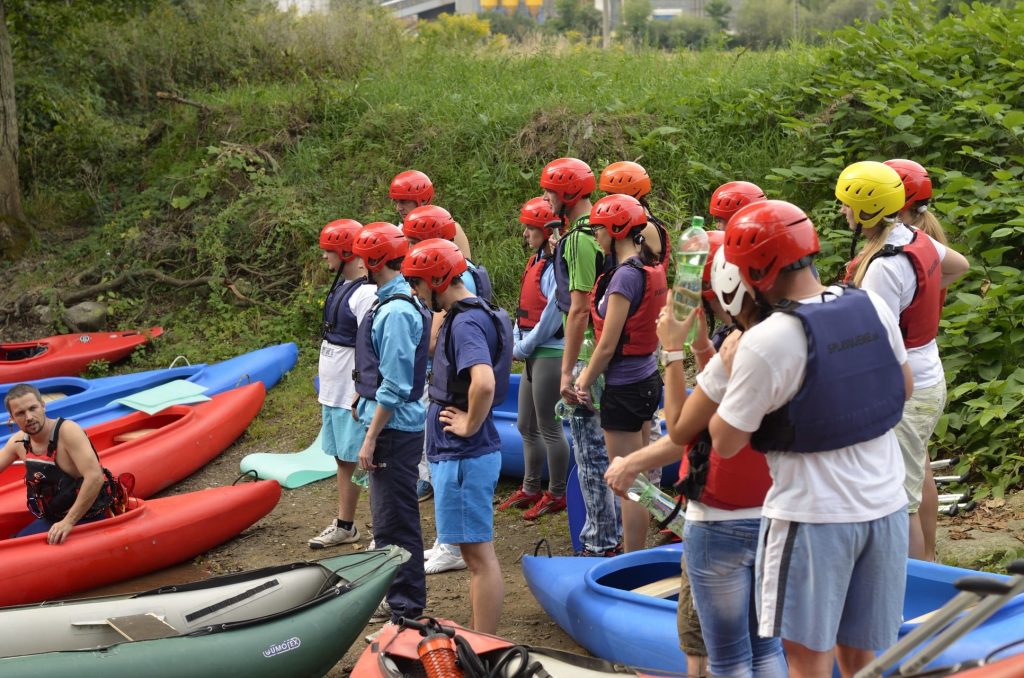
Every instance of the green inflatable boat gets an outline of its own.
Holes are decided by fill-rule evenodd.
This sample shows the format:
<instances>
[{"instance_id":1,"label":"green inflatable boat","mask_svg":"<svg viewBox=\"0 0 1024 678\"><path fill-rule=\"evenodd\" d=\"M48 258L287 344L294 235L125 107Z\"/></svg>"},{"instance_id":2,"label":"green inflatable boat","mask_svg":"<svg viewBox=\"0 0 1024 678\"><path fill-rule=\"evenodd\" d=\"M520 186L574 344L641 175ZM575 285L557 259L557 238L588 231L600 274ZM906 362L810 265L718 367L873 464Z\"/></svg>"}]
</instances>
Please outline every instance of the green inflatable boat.
<instances>
[{"instance_id":1,"label":"green inflatable boat","mask_svg":"<svg viewBox=\"0 0 1024 678\"><path fill-rule=\"evenodd\" d=\"M0 608L0 675L6 677L126 677L139 678L227 676L323 676L340 660L358 637L394 579L397 568L410 557L404 550L393 547L227 575L187 585L170 586L135 594Z\"/></svg>"}]
</instances>

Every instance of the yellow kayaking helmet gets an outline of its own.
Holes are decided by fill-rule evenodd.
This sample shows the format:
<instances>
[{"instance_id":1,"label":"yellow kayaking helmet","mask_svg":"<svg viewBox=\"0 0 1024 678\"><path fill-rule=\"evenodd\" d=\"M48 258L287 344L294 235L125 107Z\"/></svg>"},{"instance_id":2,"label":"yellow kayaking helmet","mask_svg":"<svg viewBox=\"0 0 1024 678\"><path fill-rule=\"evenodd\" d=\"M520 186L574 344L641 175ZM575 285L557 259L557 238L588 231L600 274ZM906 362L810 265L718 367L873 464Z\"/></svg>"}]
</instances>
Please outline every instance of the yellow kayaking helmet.
<instances>
[{"instance_id":1,"label":"yellow kayaking helmet","mask_svg":"<svg viewBox=\"0 0 1024 678\"><path fill-rule=\"evenodd\" d=\"M884 218L896 215L902 208L905 202L905 192L902 180L896 170L880 162L870 161L863 161L849 165L841 173L835 189L835 194L839 201L852 209L859 228L868 229L873 228Z\"/></svg>"}]
</instances>

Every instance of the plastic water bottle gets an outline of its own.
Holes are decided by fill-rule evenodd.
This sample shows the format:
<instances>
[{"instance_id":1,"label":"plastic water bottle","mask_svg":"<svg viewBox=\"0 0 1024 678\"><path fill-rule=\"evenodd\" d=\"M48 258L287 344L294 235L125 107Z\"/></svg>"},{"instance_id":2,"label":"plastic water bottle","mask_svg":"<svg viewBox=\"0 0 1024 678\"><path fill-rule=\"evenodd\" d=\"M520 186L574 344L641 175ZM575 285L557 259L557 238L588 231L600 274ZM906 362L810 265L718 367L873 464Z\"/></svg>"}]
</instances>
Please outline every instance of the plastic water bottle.
<instances>
[{"instance_id":1,"label":"plastic water bottle","mask_svg":"<svg viewBox=\"0 0 1024 678\"><path fill-rule=\"evenodd\" d=\"M556 403L554 410L554 417L557 422L572 416L575 410L575 406L568 403L561 397Z\"/></svg>"},{"instance_id":2,"label":"plastic water bottle","mask_svg":"<svg viewBox=\"0 0 1024 678\"><path fill-rule=\"evenodd\" d=\"M704 226L704 219L700 216L694 216L690 227L680 236L679 255L673 292L673 312L676 320L683 321L695 307L699 306L701 302L703 272L709 251L710 245ZM694 323L686 344L693 343L698 324Z\"/></svg>"},{"instance_id":3,"label":"plastic water bottle","mask_svg":"<svg viewBox=\"0 0 1024 678\"><path fill-rule=\"evenodd\" d=\"M594 352L596 348L596 340L592 330L589 326L585 332L584 338L580 349L579 358L582 362L584 366L589 364ZM591 400L592 408L596 411L600 411L600 402L605 385L605 378L602 372L591 387ZM582 373L582 368L578 367L578 371ZM575 371L573 375L578 376Z\"/></svg>"},{"instance_id":4,"label":"plastic water bottle","mask_svg":"<svg viewBox=\"0 0 1024 678\"><path fill-rule=\"evenodd\" d=\"M644 506L653 517L660 521L664 521L672 512L675 508L677 500L669 496L642 474L638 474L635 480L626 494L629 499ZM682 538L685 521L684 511L679 511L676 515L665 527Z\"/></svg>"},{"instance_id":5,"label":"plastic water bottle","mask_svg":"<svg viewBox=\"0 0 1024 678\"><path fill-rule=\"evenodd\" d=\"M365 489L369 487L369 473L364 469L357 466L351 477L351 482L361 488Z\"/></svg>"}]
</instances>

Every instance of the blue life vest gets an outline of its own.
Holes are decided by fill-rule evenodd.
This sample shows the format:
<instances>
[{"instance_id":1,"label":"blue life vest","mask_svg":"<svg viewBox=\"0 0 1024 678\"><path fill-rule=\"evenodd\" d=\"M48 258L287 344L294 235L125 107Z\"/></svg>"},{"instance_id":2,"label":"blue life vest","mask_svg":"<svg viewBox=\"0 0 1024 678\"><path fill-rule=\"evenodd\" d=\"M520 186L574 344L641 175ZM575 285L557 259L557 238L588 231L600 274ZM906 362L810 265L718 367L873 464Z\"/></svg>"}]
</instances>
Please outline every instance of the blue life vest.
<instances>
[{"instance_id":1,"label":"blue life vest","mask_svg":"<svg viewBox=\"0 0 1024 678\"><path fill-rule=\"evenodd\" d=\"M835 450L877 438L895 426L901 420L905 398L904 374L888 340L887 333L867 292L847 287L843 294L823 303L807 304L786 301L776 307L776 311L791 314L800 320L807 338L807 366L802 386L792 400L781 408L765 416L759 429L752 434L751 445L759 451L818 452Z\"/></svg>"},{"instance_id":2,"label":"blue life vest","mask_svg":"<svg viewBox=\"0 0 1024 678\"><path fill-rule=\"evenodd\" d=\"M363 277L337 284L337 278L329 293L324 305L322 335L325 340L337 346L352 347L356 346L356 336L358 325L358 321L350 306L349 302L354 292L366 282L367 278Z\"/></svg>"},{"instance_id":3,"label":"blue life vest","mask_svg":"<svg viewBox=\"0 0 1024 678\"><path fill-rule=\"evenodd\" d=\"M489 303L493 303L493 287L490 279L489 274L484 266L475 264L467 260L467 270L473 278L476 288L476 296L481 299Z\"/></svg>"},{"instance_id":4,"label":"blue life vest","mask_svg":"<svg viewBox=\"0 0 1024 678\"><path fill-rule=\"evenodd\" d=\"M449 310L441 327L435 348L428 393L431 400L444 405L450 405L463 410L468 410L469 374L458 374L455 365L454 343L459 338L451 336L451 328L455 317L461 313L485 313L495 326L497 337L497 345L491 347L491 359L495 380L494 405L503 402L509 387L513 342L511 321L506 311L477 298L469 298L453 305Z\"/></svg>"},{"instance_id":5,"label":"blue life vest","mask_svg":"<svg viewBox=\"0 0 1024 678\"><path fill-rule=\"evenodd\" d=\"M417 299L405 294L396 294L374 304L359 325L356 338L355 368L352 372L352 378L357 392L361 397L376 401L376 393L381 384L380 359L373 345L372 328L376 314L381 307L396 300L401 300L412 304L422 318L422 333L416 349L412 390L405 401L412 402L419 400L423 393L426 377L426 368L428 356L432 315Z\"/></svg>"},{"instance_id":6,"label":"blue life vest","mask_svg":"<svg viewBox=\"0 0 1024 678\"><path fill-rule=\"evenodd\" d=\"M571 292L569 286L569 268L564 256L564 250L567 239L581 232L593 238L593 230L590 226L588 217L582 217L575 222L572 228L561 237L557 243L554 255L554 260L556 284L556 304L560 312L564 314L568 313L571 306ZM604 257L599 251L596 256L595 270L599 275L604 269Z\"/></svg>"}]
</instances>

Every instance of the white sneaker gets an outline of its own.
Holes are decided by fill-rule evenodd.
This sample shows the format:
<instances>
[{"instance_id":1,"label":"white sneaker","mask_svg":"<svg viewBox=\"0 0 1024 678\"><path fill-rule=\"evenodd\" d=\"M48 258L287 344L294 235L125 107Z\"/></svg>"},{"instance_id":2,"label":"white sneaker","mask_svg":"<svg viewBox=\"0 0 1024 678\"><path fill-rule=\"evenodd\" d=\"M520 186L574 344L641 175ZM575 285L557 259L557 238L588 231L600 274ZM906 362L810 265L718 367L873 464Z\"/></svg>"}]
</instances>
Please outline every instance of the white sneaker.
<instances>
[{"instance_id":1,"label":"white sneaker","mask_svg":"<svg viewBox=\"0 0 1024 678\"><path fill-rule=\"evenodd\" d=\"M426 562L424 567L426 575L436 574L448 571L465 569L467 566L463 558L459 555L453 552L448 545L441 544L435 549L433 554L430 559Z\"/></svg>"},{"instance_id":2,"label":"white sneaker","mask_svg":"<svg viewBox=\"0 0 1024 678\"><path fill-rule=\"evenodd\" d=\"M371 542L367 545L367 550L373 550L376 548L375 543L375 539L371 539Z\"/></svg>"},{"instance_id":3,"label":"white sneaker","mask_svg":"<svg viewBox=\"0 0 1024 678\"><path fill-rule=\"evenodd\" d=\"M369 619L369 623L390 622L392 615L392 610L386 599L381 601L374 613Z\"/></svg>"},{"instance_id":4,"label":"white sneaker","mask_svg":"<svg viewBox=\"0 0 1024 678\"><path fill-rule=\"evenodd\" d=\"M431 559L439 547L439 543L436 537L431 548L424 550L424 561Z\"/></svg>"},{"instance_id":5,"label":"white sneaker","mask_svg":"<svg viewBox=\"0 0 1024 678\"><path fill-rule=\"evenodd\" d=\"M313 549L322 549L328 547L357 542L360 537L357 527L353 524L352 528L347 530L338 527L334 521L332 524L326 528L317 536L308 541L309 547Z\"/></svg>"},{"instance_id":6,"label":"white sneaker","mask_svg":"<svg viewBox=\"0 0 1024 678\"><path fill-rule=\"evenodd\" d=\"M370 644L377 640L377 639L382 633L386 628L396 626L393 622L389 621L380 627L381 628L376 631L366 635L364 639L367 644Z\"/></svg>"}]
</instances>

